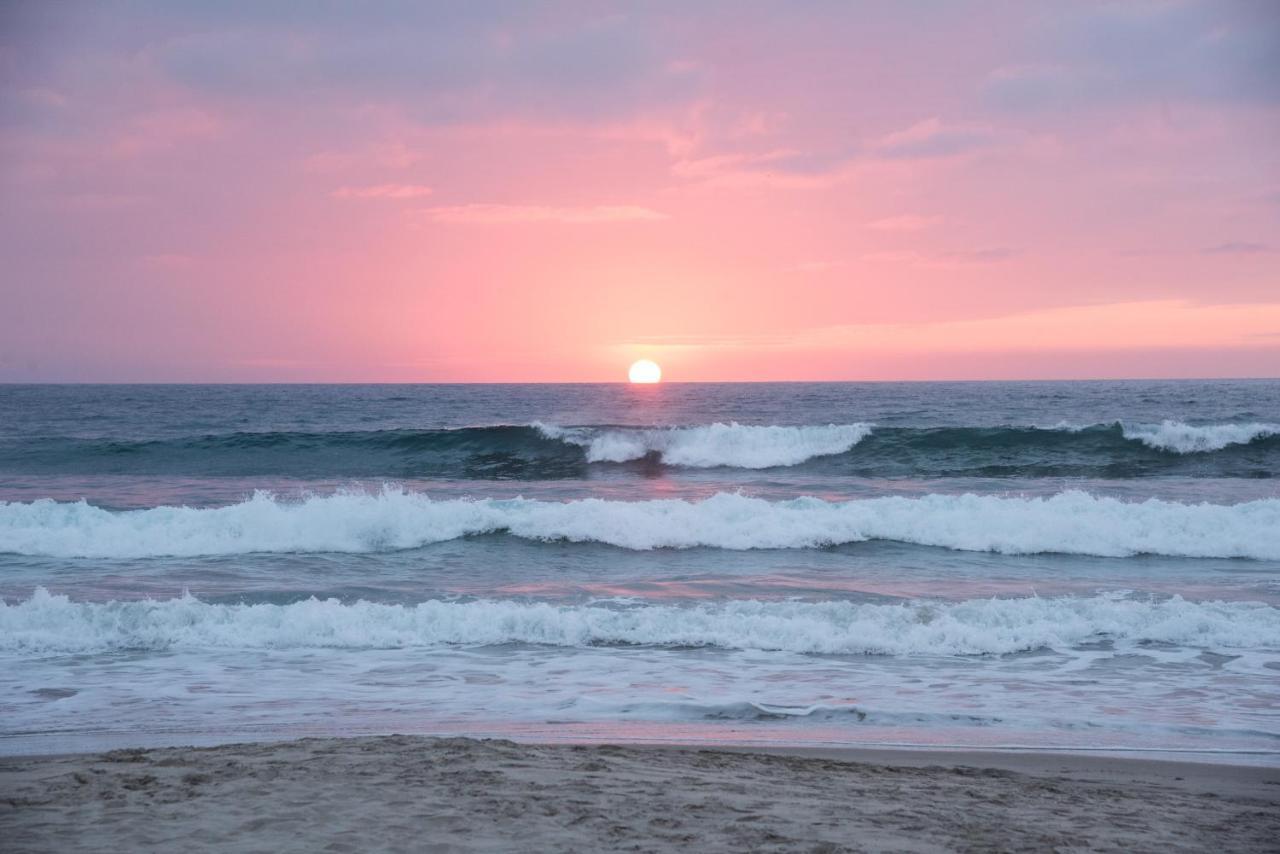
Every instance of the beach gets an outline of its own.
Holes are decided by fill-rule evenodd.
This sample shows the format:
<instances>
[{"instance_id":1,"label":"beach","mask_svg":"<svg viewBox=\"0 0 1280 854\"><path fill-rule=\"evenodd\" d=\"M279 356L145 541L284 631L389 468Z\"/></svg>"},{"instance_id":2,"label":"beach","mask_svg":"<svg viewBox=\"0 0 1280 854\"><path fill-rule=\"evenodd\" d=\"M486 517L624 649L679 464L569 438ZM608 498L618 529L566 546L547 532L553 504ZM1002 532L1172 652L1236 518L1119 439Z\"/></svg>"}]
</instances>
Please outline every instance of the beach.
<instances>
[{"instance_id":1,"label":"beach","mask_svg":"<svg viewBox=\"0 0 1280 854\"><path fill-rule=\"evenodd\" d=\"M1280 2L673 3L563 2L208 2L4 0L0 14L0 852L758 852L1280 852L1280 146Z\"/></svg>"},{"instance_id":2,"label":"beach","mask_svg":"<svg viewBox=\"0 0 1280 854\"><path fill-rule=\"evenodd\" d=\"M1280 834L1280 494L1280 382L826 384L411 386L31 386L0 389L0 495L0 850L8 851L674 851L1275 851Z\"/></svg>"},{"instance_id":3,"label":"beach","mask_svg":"<svg viewBox=\"0 0 1280 854\"><path fill-rule=\"evenodd\" d=\"M730 749L517 744L511 741L387 736L315 739L206 748L127 749L92 755L0 759L0 834L9 852L126 850L247 851L679 851L695 845L701 852L738 851L1275 851L1280 837L1280 769L1077 755L830 749L741 752Z\"/></svg>"}]
</instances>

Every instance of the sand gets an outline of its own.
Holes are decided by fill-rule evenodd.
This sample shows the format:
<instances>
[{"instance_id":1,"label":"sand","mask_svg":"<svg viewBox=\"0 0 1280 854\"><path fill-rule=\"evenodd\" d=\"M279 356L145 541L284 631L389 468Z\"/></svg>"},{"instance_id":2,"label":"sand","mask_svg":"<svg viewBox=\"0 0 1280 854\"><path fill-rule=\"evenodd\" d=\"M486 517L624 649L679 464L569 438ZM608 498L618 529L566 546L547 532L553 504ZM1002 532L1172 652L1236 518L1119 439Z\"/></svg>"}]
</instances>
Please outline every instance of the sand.
<instances>
[{"instance_id":1,"label":"sand","mask_svg":"<svg viewBox=\"0 0 1280 854\"><path fill-rule=\"evenodd\" d=\"M735 852L746 851L1280 851L1280 771L1274 769L1045 755L958 754L879 751L748 752L643 747L518 745L510 742L391 736L189 748L120 750L98 755L0 759L0 848L6 851L659 851Z\"/></svg>"}]
</instances>

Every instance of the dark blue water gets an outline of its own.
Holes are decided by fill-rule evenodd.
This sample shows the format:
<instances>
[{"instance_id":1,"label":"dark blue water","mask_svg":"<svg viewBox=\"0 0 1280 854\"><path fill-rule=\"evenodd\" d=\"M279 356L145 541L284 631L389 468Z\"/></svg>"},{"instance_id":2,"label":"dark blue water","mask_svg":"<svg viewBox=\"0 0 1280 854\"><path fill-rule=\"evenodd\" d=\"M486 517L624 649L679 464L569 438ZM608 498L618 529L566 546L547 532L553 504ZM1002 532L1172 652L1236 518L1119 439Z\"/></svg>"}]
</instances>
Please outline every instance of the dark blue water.
<instances>
[{"instance_id":1,"label":"dark blue water","mask_svg":"<svg viewBox=\"0 0 1280 854\"><path fill-rule=\"evenodd\" d=\"M854 744L860 743L1174 751L1272 761L1280 745L1280 381L1190 382L392 386L0 386L0 751L313 733L409 731L563 738Z\"/></svg>"}]
</instances>

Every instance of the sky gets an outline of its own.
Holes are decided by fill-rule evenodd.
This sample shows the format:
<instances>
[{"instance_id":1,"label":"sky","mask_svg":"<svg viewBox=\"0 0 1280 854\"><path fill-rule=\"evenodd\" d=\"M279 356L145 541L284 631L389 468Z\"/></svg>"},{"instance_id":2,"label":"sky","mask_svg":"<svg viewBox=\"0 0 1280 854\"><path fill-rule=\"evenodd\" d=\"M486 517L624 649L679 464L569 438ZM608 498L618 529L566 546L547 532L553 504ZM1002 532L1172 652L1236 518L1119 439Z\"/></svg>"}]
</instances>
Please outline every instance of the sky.
<instances>
[{"instance_id":1,"label":"sky","mask_svg":"<svg viewBox=\"0 0 1280 854\"><path fill-rule=\"evenodd\" d=\"M654 358L668 380L862 380L1280 376L1280 4L1272 2L715 2L260 2L6 2L0 5L0 382L421 382L622 380L632 359Z\"/></svg>"}]
</instances>

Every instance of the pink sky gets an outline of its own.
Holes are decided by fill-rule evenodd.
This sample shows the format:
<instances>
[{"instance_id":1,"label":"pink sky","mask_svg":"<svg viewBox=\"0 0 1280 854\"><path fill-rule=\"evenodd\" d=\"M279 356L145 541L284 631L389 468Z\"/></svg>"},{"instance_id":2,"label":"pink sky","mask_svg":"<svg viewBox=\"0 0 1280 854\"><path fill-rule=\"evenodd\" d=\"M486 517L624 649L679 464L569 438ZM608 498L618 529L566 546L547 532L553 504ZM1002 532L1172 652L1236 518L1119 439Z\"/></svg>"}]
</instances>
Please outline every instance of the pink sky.
<instances>
[{"instance_id":1,"label":"pink sky","mask_svg":"<svg viewBox=\"0 0 1280 854\"><path fill-rule=\"evenodd\" d=\"M1272 3L547 3L223 4L15 2L0 11L0 381L619 381L634 358L655 358L669 380L1045 378L1280 375L1280 8Z\"/></svg>"}]
</instances>

